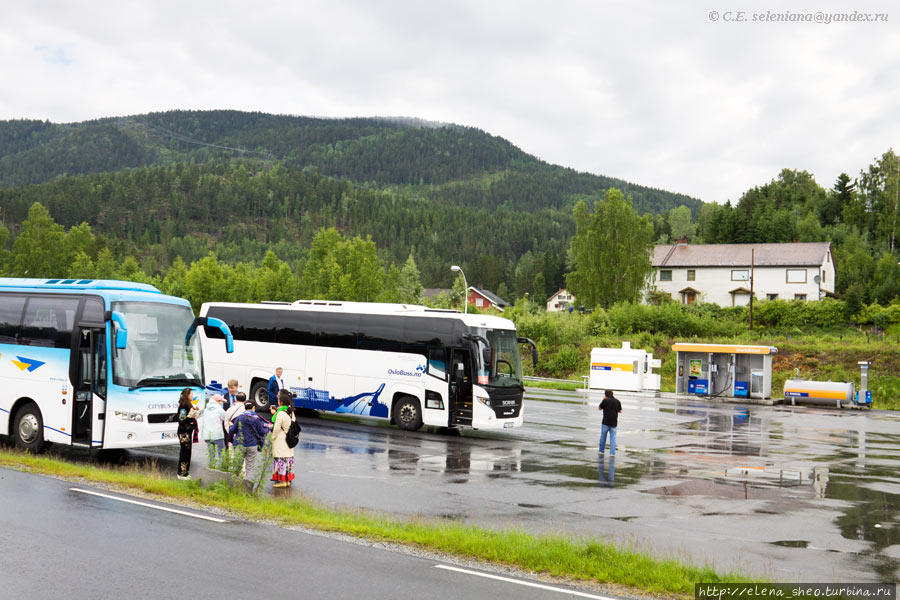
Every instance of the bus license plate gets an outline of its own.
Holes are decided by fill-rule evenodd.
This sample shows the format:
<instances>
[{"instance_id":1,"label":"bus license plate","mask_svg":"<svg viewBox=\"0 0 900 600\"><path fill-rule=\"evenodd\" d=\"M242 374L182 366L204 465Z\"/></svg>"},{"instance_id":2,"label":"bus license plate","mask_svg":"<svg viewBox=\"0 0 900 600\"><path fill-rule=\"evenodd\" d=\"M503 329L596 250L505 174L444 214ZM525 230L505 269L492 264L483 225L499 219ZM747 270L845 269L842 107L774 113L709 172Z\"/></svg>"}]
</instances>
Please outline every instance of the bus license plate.
<instances>
[{"instance_id":1,"label":"bus license plate","mask_svg":"<svg viewBox=\"0 0 900 600\"><path fill-rule=\"evenodd\" d=\"M504 424L504 428L512 428L514 425L515 424L511 422L507 422L505 423Z\"/></svg>"},{"instance_id":2,"label":"bus license plate","mask_svg":"<svg viewBox=\"0 0 900 600\"><path fill-rule=\"evenodd\" d=\"M161 439L166 440L173 439L177 439L177 433L175 432L163 432L161 435Z\"/></svg>"}]
</instances>

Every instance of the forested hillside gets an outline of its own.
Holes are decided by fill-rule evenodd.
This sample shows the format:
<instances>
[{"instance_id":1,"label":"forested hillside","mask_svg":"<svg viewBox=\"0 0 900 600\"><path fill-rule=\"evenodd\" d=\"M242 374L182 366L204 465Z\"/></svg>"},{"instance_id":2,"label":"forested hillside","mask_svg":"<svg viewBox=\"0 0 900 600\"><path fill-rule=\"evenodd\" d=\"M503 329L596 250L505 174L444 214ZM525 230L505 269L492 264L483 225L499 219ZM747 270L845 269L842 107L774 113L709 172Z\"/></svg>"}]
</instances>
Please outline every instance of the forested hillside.
<instances>
[{"instance_id":1,"label":"forested hillside","mask_svg":"<svg viewBox=\"0 0 900 600\"><path fill-rule=\"evenodd\" d=\"M474 128L408 119L322 119L229 111L174 111L69 124L54 124L38 121L0 121L0 188L45 182L61 175L88 174L142 166L171 166L177 163L215 164L248 158L297 169L316 168L320 173L361 183L382 185L440 186L436 194L446 200L495 206L503 204L533 208L572 206L570 194L598 194L613 186L633 196L639 212L660 212L686 203L696 215L701 204L699 200L614 179L552 166L529 155L503 139ZM484 176L496 175L485 192ZM450 182L461 183L443 188Z\"/></svg>"},{"instance_id":2,"label":"forested hillside","mask_svg":"<svg viewBox=\"0 0 900 600\"><path fill-rule=\"evenodd\" d=\"M701 202L688 197L548 164L525 153L506 140L473 128L403 119L320 119L227 111L176 111L68 124L25 121L0 121L0 217L14 235L35 201L47 207L53 219L67 228L86 222L117 257L136 256L145 273L163 275L178 255L189 264L213 251L223 261L261 260L268 248L293 265L304 259L315 232L331 226L349 236L372 236L385 263L402 263L412 252L426 286L448 287L452 280L449 264L462 264L476 284L514 296L546 296L563 284L567 243L574 230L571 208L580 199L599 197L611 186L627 192L640 213L662 213L680 205L698 214Z\"/></svg>"}]
</instances>

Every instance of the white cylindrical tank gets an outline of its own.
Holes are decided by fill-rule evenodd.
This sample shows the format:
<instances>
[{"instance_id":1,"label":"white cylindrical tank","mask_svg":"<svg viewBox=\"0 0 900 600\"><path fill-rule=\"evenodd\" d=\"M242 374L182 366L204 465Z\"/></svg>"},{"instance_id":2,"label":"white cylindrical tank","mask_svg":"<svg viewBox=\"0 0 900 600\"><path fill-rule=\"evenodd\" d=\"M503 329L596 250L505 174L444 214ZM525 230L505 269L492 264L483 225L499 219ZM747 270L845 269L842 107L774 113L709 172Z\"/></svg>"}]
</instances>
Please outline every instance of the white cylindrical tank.
<instances>
[{"instance_id":1,"label":"white cylindrical tank","mask_svg":"<svg viewBox=\"0 0 900 600\"><path fill-rule=\"evenodd\" d=\"M785 382L784 389L784 399L790 399L792 404L799 402L803 403L834 404L839 407L843 404L850 404L854 399L855 385L851 382L814 381L795 379L790 379Z\"/></svg>"}]
</instances>

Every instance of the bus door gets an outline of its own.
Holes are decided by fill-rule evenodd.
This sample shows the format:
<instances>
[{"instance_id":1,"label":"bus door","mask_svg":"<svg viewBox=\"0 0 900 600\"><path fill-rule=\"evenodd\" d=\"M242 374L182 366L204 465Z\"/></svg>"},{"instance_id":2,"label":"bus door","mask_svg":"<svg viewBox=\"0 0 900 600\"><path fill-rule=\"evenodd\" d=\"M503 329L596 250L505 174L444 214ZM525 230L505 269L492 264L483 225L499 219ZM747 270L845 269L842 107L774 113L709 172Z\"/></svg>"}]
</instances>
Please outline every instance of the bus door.
<instances>
[{"instance_id":1,"label":"bus door","mask_svg":"<svg viewBox=\"0 0 900 600\"><path fill-rule=\"evenodd\" d=\"M102 445L106 394L106 354L105 331L102 327L80 327L77 375L74 388L73 401L72 438L73 444L86 445Z\"/></svg>"},{"instance_id":2,"label":"bus door","mask_svg":"<svg viewBox=\"0 0 900 600\"><path fill-rule=\"evenodd\" d=\"M469 349L453 348L450 353L449 389L450 407L450 425L471 425L473 412L472 381L472 373Z\"/></svg>"}]
</instances>

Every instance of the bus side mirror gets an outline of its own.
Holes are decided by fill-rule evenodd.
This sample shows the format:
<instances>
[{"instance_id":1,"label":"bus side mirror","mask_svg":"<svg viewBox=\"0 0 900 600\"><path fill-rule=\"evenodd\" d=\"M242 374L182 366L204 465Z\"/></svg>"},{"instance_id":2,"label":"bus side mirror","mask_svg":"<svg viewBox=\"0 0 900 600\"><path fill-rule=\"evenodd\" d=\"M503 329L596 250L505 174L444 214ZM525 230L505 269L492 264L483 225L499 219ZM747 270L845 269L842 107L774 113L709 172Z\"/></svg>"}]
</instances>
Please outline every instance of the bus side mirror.
<instances>
[{"instance_id":1,"label":"bus side mirror","mask_svg":"<svg viewBox=\"0 0 900 600\"><path fill-rule=\"evenodd\" d=\"M533 365L536 368L538 360L538 354L535 342L529 338L519 337L516 341L521 344L528 344L531 348L531 354Z\"/></svg>"},{"instance_id":2,"label":"bus side mirror","mask_svg":"<svg viewBox=\"0 0 900 600\"><path fill-rule=\"evenodd\" d=\"M193 335L198 326L205 326L214 327L220 330L223 334L225 338L226 348L226 353L233 353L233 336L229 328L222 320L211 317L197 317L188 330L185 337L186 344Z\"/></svg>"},{"instance_id":3,"label":"bus side mirror","mask_svg":"<svg viewBox=\"0 0 900 600\"><path fill-rule=\"evenodd\" d=\"M225 322L219 319L207 316L205 325L217 328L222 332L225 337L226 349L226 353L233 353L234 350L233 345L233 336L229 328Z\"/></svg>"},{"instance_id":4,"label":"bus side mirror","mask_svg":"<svg viewBox=\"0 0 900 600\"><path fill-rule=\"evenodd\" d=\"M115 333L116 343L116 349L125 349L127 346L127 327L125 319L123 315L116 311L107 311L106 319L116 324L118 329Z\"/></svg>"}]
</instances>

